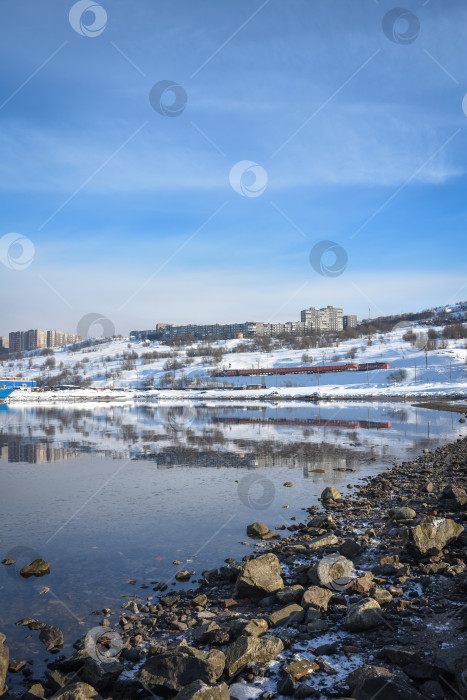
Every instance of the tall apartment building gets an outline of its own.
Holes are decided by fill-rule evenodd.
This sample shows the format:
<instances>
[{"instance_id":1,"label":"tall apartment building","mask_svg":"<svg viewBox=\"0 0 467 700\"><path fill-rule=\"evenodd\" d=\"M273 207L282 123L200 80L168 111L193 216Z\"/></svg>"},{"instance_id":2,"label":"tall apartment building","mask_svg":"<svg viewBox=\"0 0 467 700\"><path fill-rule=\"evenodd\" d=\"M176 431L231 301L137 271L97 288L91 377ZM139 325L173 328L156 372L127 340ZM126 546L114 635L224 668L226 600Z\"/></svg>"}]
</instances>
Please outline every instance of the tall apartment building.
<instances>
[{"instance_id":1,"label":"tall apartment building","mask_svg":"<svg viewBox=\"0 0 467 700\"><path fill-rule=\"evenodd\" d=\"M63 346L83 341L83 337L79 335L58 331L38 329L32 329L25 332L21 331L10 332L9 337L9 349L10 353L15 353L23 351Z\"/></svg>"},{"instance_id":2,"label":"tall apartment building","mask_svg":"<svg viewBox=\"0 0 467 700\"><path fill-rule=\"evenodd\" d=\"M9 332L9 349L11 353L21 352L24 348L24 333L21 331L14 332Z\"/></svg>"},{"instance_id":3,"label":"tall apartment building","mask_svg":"<svg viewBox=\"0 0 467 700\"><path fill-rule=\"evenodd\" d=\"M355 315L344 315L343 318L343 329L346 330L352 328L356 328L357 326L357 316Z\"/></svg>"},{"instance_id":4,"label":"tall apartment building","mask_svg":"<svg viewBox=\"0 0 467 700\"><path fill-rule=\"evenodd\" d=\"M6 336L0 336L0 349L8 349L9 347L9 338Z\"/></svg>"},{"instance_id":5,"label":"tall apartment building","mask_svg":"<svg viewBox=\"0 0 467 700\"><path fill-rule=\"evenodd\" d=\"M331 331L343 331L343 309L331 306L329 306L319 309L312 307L301 311L301 322L304 323L314 330Z\"/></svg>"},{"instance_id":6,"label":"tall apartment building","mask_svg":"<svg viewBox=\"0 0 467 700\"><path fill-rule=\"evenodd\" d=\"M25 349L41 349L47 347L47 331L42 329L32 329L24 333L25 339Z\"/></svg>"}]
</instances>

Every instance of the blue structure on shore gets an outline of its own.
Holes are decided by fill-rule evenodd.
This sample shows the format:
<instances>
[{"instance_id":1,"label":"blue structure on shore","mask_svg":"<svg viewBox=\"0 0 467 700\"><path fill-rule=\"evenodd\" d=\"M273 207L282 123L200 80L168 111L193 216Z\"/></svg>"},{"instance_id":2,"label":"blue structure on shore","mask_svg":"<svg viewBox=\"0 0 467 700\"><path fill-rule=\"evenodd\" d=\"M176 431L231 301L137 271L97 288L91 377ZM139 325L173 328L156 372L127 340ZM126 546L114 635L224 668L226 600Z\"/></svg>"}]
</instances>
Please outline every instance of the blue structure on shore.
<instances>
[{"instance_id":1,"label":"blue structure on shore","mask_svg":"<svg viewBox=\"0 0 467 700\"><path fill-rule=\"evenodd\" d=\"M15 388L0 388L0 403L2 402L10 396L15 390Z\"/></svg>"}]
</instances>

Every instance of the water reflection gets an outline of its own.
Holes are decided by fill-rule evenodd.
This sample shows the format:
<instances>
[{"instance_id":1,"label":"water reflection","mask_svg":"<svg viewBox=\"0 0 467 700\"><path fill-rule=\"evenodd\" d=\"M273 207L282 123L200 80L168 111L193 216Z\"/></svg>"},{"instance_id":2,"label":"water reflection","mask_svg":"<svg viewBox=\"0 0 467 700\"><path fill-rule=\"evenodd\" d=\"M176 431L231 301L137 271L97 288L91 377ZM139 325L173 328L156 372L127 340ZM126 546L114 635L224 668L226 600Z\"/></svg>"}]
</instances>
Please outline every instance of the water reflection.
<instances>
[{"instance_id":1,"label":"water reflection","mask_svg":"<svg viewBox=\"0 0 467 700\"><path fill-rule=\"evenodd\" d=\"M249 404L192 402L186 406L156 405L78 407L3 407L0 411L0 512L2 519L1 560L13 551L32 549L52 565L46 583L51 592L40 595L45 581L24 580L14 568L0 566L0 586L3 604L0 608L0 631L7 635L15 657L44 659L44 650L28 630L14 625L19 618L33 616L64 629L66 652L74 640L96 624L91 611L108 606L118 611L133 579L151 595L154 581L173 583L174 560L182 560L184 568L198 572L222 564L227 556L239 558L252 551L244 545L246 525L258 519L273 527L289 527L303 517L302 509L317 503L323 487L333 483L342 490L398 461L459 436L458 416L389 402L379 404L335 402L319 406L308 403ZM287 481L293 482L293 488L283 488Z\"/></svg>"},{"instance_id":2,"label":"water reflection","mask_svg":"<svg viewBox=\"0 0 467 700\"><path fill-rule=\"evenodd\" d=\"M382 457L401 448L410 452L426 441L441 439L454 431L454 414L441 414L405 405L337 402L318 407L297 402L273 405L198 404L190 403L186 405L147 405L82 408L76 406L59 408L41 407L22 409L3 406L0 415L0 459L8 462L37 464L67 460L85 454L108 456L114 459L153 460L159 468L179 466L220 466L233 467L302 466L305 474L315 461L325 454L341 458L341 453L365 450Z\"/></svg>"}]
</instances>

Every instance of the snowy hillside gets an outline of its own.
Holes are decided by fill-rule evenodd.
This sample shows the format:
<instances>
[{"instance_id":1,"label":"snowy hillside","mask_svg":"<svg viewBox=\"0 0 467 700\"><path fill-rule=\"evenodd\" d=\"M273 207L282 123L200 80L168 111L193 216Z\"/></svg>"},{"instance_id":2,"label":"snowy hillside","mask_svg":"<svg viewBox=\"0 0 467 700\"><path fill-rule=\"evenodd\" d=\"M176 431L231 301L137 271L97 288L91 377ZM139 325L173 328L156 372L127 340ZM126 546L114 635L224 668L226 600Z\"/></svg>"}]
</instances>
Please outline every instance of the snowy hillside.
<instances>
[{"instance_id":1,"label":"snowy hillside","mask_svg":"<svg viewBox=\"0 0 467 700\"><path fill-rule=\"evenodd\" d=\"M266 393L295 396L317 393L322 396L364 396L381 395L393 396L423 394L432 395L467 395L467 326L462 324L466 313L458 307L436 309L432 318L420 323L403 323L387 333L377 332L353 339L335 342L332 346L293 350L285 341L273 340L270 348L264 350L252 349L252 341L244 339L194 343L188 346L170 346L159 342L119 340L98 341L79 347L24 353L23 358L4 361L0 370L2 376L20 376L47 384L77 384L88 389L87 394L92 395L94 389L148 391L173 397L176 392L186 396L188 390L210 390L210 395L229 395L227 389L241 386L249 393L249 384L265 384ZM214 377L214 369L240 369L341 363L346 362L367 363L376 361L390 363L390 369L354 372L273 376ZM12 401L27 399L15 392ZM451 315L451 325L444 325ZM443 325L433 325L439 318ZM251 388L257 397L259 390Z\"/></svg>"}]
</instances>

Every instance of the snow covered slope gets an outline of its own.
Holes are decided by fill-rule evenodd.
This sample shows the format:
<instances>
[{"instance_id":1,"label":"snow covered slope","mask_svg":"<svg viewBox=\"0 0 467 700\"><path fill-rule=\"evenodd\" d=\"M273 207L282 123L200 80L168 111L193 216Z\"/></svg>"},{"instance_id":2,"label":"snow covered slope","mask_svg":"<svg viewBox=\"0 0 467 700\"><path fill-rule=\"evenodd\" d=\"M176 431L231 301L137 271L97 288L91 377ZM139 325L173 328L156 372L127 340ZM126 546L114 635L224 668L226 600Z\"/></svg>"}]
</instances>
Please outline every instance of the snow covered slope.
<instances>
[{"instance_id":1,"label":"snow covered slope","mask_svg":"<svg viewBox=\"0 0 467 700\"><path fill-rule=\"evenodd\" d=\"M152 391L144 391L146 397L163 397L212 396L225 398L265 394L270 396L295 397L313 395L350 398L377 396L467 396L467 338L450 339L443 336L443 326L406 324L385 334L379 333L351 340L341 341L331 347L313 348L306 351L280 347L279 341L270 351L237 351L250 347L250 341L241 339L213 342L204 354L198 355L205 342L175 348L156 342L115 339L79 349L57 348L51 356L41 355L39 351L25 353L22 359L6 360L0 369L2 376L21 376L41 381L45 378L60 376L61 384L73 384L80 378L89 384L87 391L72 392L79 396L97 397L96 388L108 390L106 398L129 399L142 394L143 388L153 387ZM384 361L390 364L391 369L366 372L347 372L318 375L294 375L258 377L212 378L213 369L292 366L307 364L329 364L349 361L361 363ZM10 401L50 399L50 391L43 394L15 392ZM442 309L443 322L451 312L456 320L464 320L457 306L448 310ZM251 383L265 383L266 390L249 389ZM413 331L417 337L407 340L407 331ZM232 385L241 386L242 390L227 388ZM116 389L129 393L117 394Z\"/></svg>"}]
</instances>

